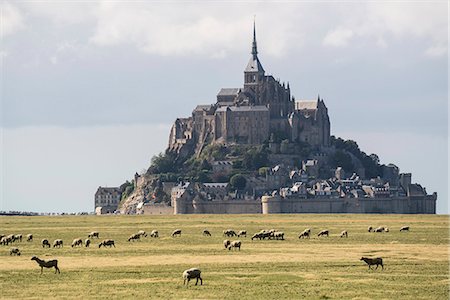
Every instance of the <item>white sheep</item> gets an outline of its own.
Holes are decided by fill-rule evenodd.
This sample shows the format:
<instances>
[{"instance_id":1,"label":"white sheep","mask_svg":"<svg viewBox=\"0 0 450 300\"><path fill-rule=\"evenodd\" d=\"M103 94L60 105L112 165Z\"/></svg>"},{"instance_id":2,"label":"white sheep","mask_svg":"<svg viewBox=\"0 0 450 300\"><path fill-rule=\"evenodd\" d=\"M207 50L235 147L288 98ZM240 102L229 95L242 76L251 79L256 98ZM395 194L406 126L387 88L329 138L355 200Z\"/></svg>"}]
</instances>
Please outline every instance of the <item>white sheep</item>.
<instances>
[{"instance_id":1,"label":"white sheep","mask_svg":"<svg viewBox=\"0 0 450 300\"><path fill-rule=\"evenodd\" d=\"M231 242L230 240L224 240L223 243L225 249L227 249Z\"/></svg>"},{"instance_id":2,"label":"white sheep","mask_svg":"<svg viewBox=\"0 0 450 300\"><path fill-rule=\"evenodd\" d=\"M12 254L19 256L21 255L19 248L15 247L14 247L10 249L10 255L14 255Z\"/></svg>"},{"instance_id":3,"label":"white sheep","mask_svg":"<svg viewBox=\"0 0 450 300\"><path fill-rule=\"evenodd\" d=\"M201 270L197 268L190 268L192 269L185 270L182 275L183 279L183 285L188 285L190 280L195 278L196 280L196 284L197 286L199 279L202 286Z\"/></svg>"},{"instance_id":4,"label":"white sheep","mask_svg":"<svg viewBox=\"0 0 450 300\"><path fill-rule=\"evenodd\" d=\"M95 238L93 237L99 238L99 232L95 231L92 231L89 235L88 233L88 238Z\"/></svg>"},{"instance_id":5,"label":"white sheep","mask_svg":"<svg viewBox=\"0 0 450 300\"><path fill-rule=\"evenodd\" d=\"M33 239L33 234L27 234L27 242L31 242Z\"/></svg>"},{"instance_id":6,"label":"white sheep","mask_svg":"<svg viewBox=\"0 0 450 300\"><path fill-rule=\"evenodd\" d=\"M348 235L348 232L345 230L341 232L340 237L343 238L341 237L346 237L347 239Z\"/></svg>"},{"instance_id":7,"label":"white sheep","mask_svg":"<svg viewBox=\"0 0 450 300\"><path fill-rule=\"evenodd\" d=\"M181 236L181 229L177 229L173 231L171 236L174 237L178 235L179 236Z\"/></svg>"},{"instance_id":8,"label":"white sheep","mask_svg":"<svg viewBox=\"0 0 450 300\"><path fill-rule=\"evenodd\" d=\"M137 234L144 237L147 237L147 233L143 230L139 230Z\"/></svg>"},{"instance_id":9,"label":"white sheep","mask_svg":"<svg viewBox=\"0 0 450 300\"><path fill-rule=\"evenodd\" d=\"M49 239L42 239L41 243L43 248L47 247L50 248L51 246L48 240Z\"/></svg>"},{"instance_id":10,"label":"white sheep","mask_svg":"<svg viewBox=\"0 0 450 300\"><path fill-rule=\"evenodd\" d=\"M61 248L59 247L63 247L63 240L59 239L57 239L53 242L53 246L54 248L56 247Z\"/></svg>"},{"instance_id":11,"label":"white sheep","mask_svg":"<svg viewBox=\"0 0 450 300\"><path fill-rule=\"evenodd\" d=\"M239 237L243 236L246 237L247 237L247 231L245 230L240 230L237 235Z\"/></svg>"},{"instance_id":12,"label":"white sheep","mask_svg":"<svg viewBox=\"0 0 450 300\"><path fill-rule=\"evenodd\" d=\"M229 246L228 249L229 250L231 250L232 247L235 251L237 248L240 252L241 245L241 241L237 240L238 241L232 241Z\"/></svg>"},{"instance_id":13,"label":"white sheep","mask_svg":"<svg viewBox=\"0 0 450 300\"><path fill-rule=\"evenodd\" d=\"M409 231L410 227L408 226L404 226L400 228L400 231Z\"/></svg>"},{"instance_id":14,"label":"white sheep","mask_svg":"<svg viewBox=\"0 0 450 300\"><path fill-rule=\"evenodd\" d=\"M115 246L114 240L108 239L106 240L104 240L98 245L99 249L102 245L104 247L109 246L111 248L112 246L116 247Z\"/></svg>"},{"instance_id":15,"label":"white sheep","mask_svg":"<svg viewBox=\"0 0 450 300\"><path fill-rule=\"evenodd\" d=\"M74 239L71 245L72 249L73 247L82 246L83 244L83 242L81 238L77 238L75 239Z\"/></svg>"},{"instance_id":16,"label":"white sheep","mask_svg":"<svg viewBox=\"0 0 450 300\"><path fill-rule=\"evenodd\" d=\"M150 237L154 237L155 238L159 237L159 234L157 230L152 230L150 234Z\"/></svg>"}]
</instances>

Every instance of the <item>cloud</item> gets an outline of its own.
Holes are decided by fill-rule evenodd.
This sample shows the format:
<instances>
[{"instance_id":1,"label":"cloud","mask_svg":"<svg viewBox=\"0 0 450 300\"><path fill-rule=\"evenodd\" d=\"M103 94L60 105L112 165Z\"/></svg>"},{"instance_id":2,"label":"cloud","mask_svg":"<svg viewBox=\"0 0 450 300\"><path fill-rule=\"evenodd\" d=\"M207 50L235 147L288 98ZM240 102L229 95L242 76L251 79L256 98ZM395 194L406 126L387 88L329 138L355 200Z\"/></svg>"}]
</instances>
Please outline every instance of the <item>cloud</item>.
<instances>
[{"instance_id":1,"label":"cloud","mask_svg":"<svg viewBox=\"0 0 450 300\"><path fill-rule=\"evenodd\" d=\"M338 28L338 29L328 32L323 41L323 44L327 46L342 47L343 47L347 46L350 40L354 35L354 33L352 30L343 28Z\"/></svg>"},{"instance_id":2,"label":"cloud","mask_svg":"<svg viewBox=\"0 0 450 300\"><path fill-rule=\"evenodd\" d=\"M2 1L0 4L1 29L1 38L12 34L21 29L25 27L24 24L24 20L23 16L17 7L14 6L10 3L6 1Z\"/></svg>"},{"instance_id":3,"label":"cloud","mask_svg":"<svg viewBox=\"0 0 450 300\"><path fill-rule=\"evenodd\" d=\"M349 46L349 41L352 40L352 44L358 44L365 39L372 40L377 47L385 48L389 45L389 41L407 39L421 39L429 46L425 46L425 53L429 56L440 56L447 53L448 29L447 3L419 3L397 2L395 3L368 3L362 6L343 6L348 9L336 10L337 15L336 28L328 31L323 39L323 44L327 46L342 47Z\"/></svg>"},{"instance_id":4,"label":"cloud","mask_svg":"<svg viewBox=\"0 0 450 300\"><path fill-rule=\"evenodd\" d=\"M448 48L444 45L435 45L430 47L425 51L425 55L431 57L439 57L444 56L448 54Z\"/></svg>"}]
</instances>

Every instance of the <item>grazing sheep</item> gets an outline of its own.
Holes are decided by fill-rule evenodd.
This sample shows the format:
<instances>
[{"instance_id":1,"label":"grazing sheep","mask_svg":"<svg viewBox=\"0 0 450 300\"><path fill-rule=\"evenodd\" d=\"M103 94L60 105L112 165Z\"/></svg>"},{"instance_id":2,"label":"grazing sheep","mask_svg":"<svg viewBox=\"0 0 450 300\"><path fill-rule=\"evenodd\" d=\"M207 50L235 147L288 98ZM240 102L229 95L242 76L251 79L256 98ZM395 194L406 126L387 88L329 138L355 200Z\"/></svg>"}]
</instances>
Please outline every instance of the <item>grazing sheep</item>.
<instances>
[{"instance_id":1,"label":"grazing sheep","mask_svg":"<svg viewBox=\"0 0 450 300\"><path fill-rule=\"evenodd\" d=\"M408 226L404 226L400 228L400 231L409 231L410 227Z\"/></svg>"},{"instance_id":2,"label":"grazing sheep","mask_svg":"<svg viewBox=\"0 0 450 300\"><path fill-rule=\"evenodd\" d=\"M239 237L243 236L246 237L247 237L247 231L246 230L242 230L238 232L237 235Z\"/></svg>"},{"instance_id":3,"label":"grazing sheep","mask_svg":"<svg viewBox=\"0 0 450 300\"><path fill-rule=\"evenodd\" d=\"M157 230L152 230L151 234L150 232L150 237L154 237L155 238L159 237L159 234Z\"/></svg>"},{"instance_id":4,"label":"grazing sheep","mask_svg":"<svg viewBox=\"0 0 450 300\"><path fill-rule=\"evenodd\" d=\"M147 233L145 231L141 230L139 230L137 234L144 237L147 237Z\"/></svg>"},{"instance_id":5,"label":"grazing sheep","mask_svg":"<svg viewBox=\"0 0 450 300\"><path fill-rule=\"evenodd\" d=\"M93 237L99 238L99 233L100 232L95 231L91 232L89 235L88 233L88 238L95 238Z\"/></svg>"},{"instance_id":6,"label":"grazing sheep","mask_svg":"<svg viewBox=\"0 0 450 300\"><path fill-rule=\"evenodd\" d=\"M182 275L183 279L183 285L188 285L188 284L190 280L195 278L196 280L196 284L197 286L199 279L202 286L201 270L197 268L190 268L192 269L185 270Z\"/></svg>"},{"instance_id":7,"label":"grazing sheep","mask_svg":"<svg viewBox=\"0 0 450 300\"><path fill-rule=\"evenodd\" d=\"M372 265L376 265L376 269L377 269L379 264L380 265L382 266L382 269L384 269L383 262L381 257L375 258L371 258L361 257L360 261L361 260L367 263L370 270Z\"/></svg>"},{"instance_id":8,"label":"grazing sheep","mask_svg":"<svg viewBox=\"0 0 450 300\"><path fill-rule=\"evenodd\" d=\"M82 246L83 244L83 242L81 238L77 238L75 239L74 239L71 245L72 249L73 247Z\"/></svg>"},{"instance_id":9,"label":"grazing sheep","mask_svg":"<svg viewBox=\"0 0 450 300\"><path fill-rule=\"evenodd\" d=\"M59 239L56 239L53 243L53 248L58 247L58 248L63 247L63 240Z\"/></svg>"},{"instance_id":10,"label":"grazing sheep","mask_svg":"<svg viewBox=\"0 0 450 300\"><path fill-rule=\"evenodd\" d=\"M8 241L10 242L8 243L12 243L16 241L16 236L13 234L11 234L7 236L6 239Z\"/></svg>"},{"instance_id":11,"label":"grazing sheep","mask_svg":"<svg viewBox=\"0 0 450 300\"><path fill-rule=\"evenodd\" d=\"M261 233L255 233L251 238L251 240L257 239L261 239L262 237L261 238Z\"/></svg>"},{"instance_id":12,"label":"grazing sheep","mask_svg":"<svg viewBox=\"0 0 450 300\"><path fill-rule=\"evenodd\" d=\"M379 227L375 229L374 232L384 232L385 228L384 230L384 227Z\"/></svg>"},{"instance_id":13,"label":"grazing sheep","mask_svg":"<svg viewBox=\"0 0 450 300\"><path fill-rule=\"evenodd\" d=\"M299 234L299 239L302 238L310 238L310 231L305 230Z\"/></svg>"},{"instance_id":14,"label":"grazing sheep","mask_svg":"<svg viewBox=\"0 0 450 300\"><path fill-rule=\"evenodd\" d=\"M389 228L387 227L385 228L384 229L385 232L389 232Z\"/></svg>"},{"instance_id":15,"label":"grazing sheep","mask_svg":"<svg viewBox=\"0 0 450 300\"><path fill-rule=\"evenodd\" d=\"M175 235L181 236L181 229L177 229L173 231L171 236L173 237L177 236Z\"/></svg>"},{"instance_id":16,"label":"grazing sheep","mask_svg":"<svg viewBox=\"0 0 450 300\"><path fill-rule=\"evenodd\" d=\"M86 239L85 242L85 247L89 247L91 242L90 239Z\"/></svg>"},{"instance_id":17,"label":"grazing sheep","mask_svg":"<svg viewBox=\"0 0 450 300\"><path fill-rule=\"evenodd\" d=\"M237 236L237 235L235 231L231 229L228 229L223 231L223 235L229 237Z\"/></svg>"},{"instance_id":18,"label":"grazing sheep","mask_svg":"<svg viewBox=\"0 0 450 300\"><path fill-rule=\"evenodd\" d=\"M368 228L368 232L372 232L373 228L374 227L370 226Z\"/></svg>"},{"instance_id":19,"label":"grazing sheep","mask_svg":"<svg viewBox=\"0 0 450 300\"><path fill-rule=\"evenodd\" d=\"M14 239L20 241L18 242L22 242L22 234L16 234L15 236L14 234Z\"/></svg>"},{"instance_id":20,"label":"grazing sheep","mask_svg":"<svg viewBox=\"0 0 450 300\"><path fill-rule=\"evenodd\" d=\"M42 260L35 256L34 255L31 259L31 260L35 260L39 265L41 268L41 275L43 272L43 268L50 268L54 267L55 269L55 274L58 273L60 273L60 271L58 267L58 261L56 260L57 259L48 261Z\"/></svg>"},{"instance_id":21,"label":"grazing sheep","mask_svg":"<svg viewBox=\"0 0 450 300\"><path fill-rule=\"evenodd\" d=\"M277 240L284 240L284 232L276 231L278 232L273 232L272 234L273 238L275 238Z\"/></svg>"},{"instance_id":22,"label":"grazing sheep","mask_svg":"<svg viewBox=\"0 0 450 300\"><path fill-rule=\"evenodd\" d=\"M318 237L326 235L328 238L329 236L329 230L323 230L318 233Z\"/></svg>"},{"instance_id":23,"label":"grazing sheep","mask_svg":"<svg viewBox=\"0 0 450 300\"><path fill-rule=\"evenodd\" d=\"M340 236L341 238L344 237L348 238L348 234L346 230L345 230L341 232Z\"/></svg>"},{"instance_id":24,"label":"grazing sheep","mask_svg":"<svg viewBox=\"0 0 450 300\"><path fill-rule=\"evenodd\" d=\"M223 243L225 249L229 248L228 247L231 243L231 241L229 240L224 240Z\"/></svg>"},{"instance_id":25,"label":"grazing sheep","mask_svg":"<svg viewBox=\"0 0 450 300\"><path fill-rule=\"evenodd\" d=\"M14 247L10 249L10 255L14 255L12 254L19 256L21 255L20 250L16 247Z\"/></svg>"},{"instance_id":26,"label":"grazing sheep","mask_svg":"<svg viewBox=\"0 0 450 300\"><path fill-rule=\"evenodd\" d=\"M205 229L205 231L204 229L202 234L206 236L211 236L211 235L210 231Z\"/></svg>"},{"instance_id":27,"label":"grazing sheep","mask_svg":"<svg viewBox=\"0 0 450 300\"><path fill-rule=\"evenodd\" d=\"M241 243L242 242L238 240L236 241L232 241L228 247L228 250L231 250L231 248L234 248L234 250L238 249L240 252Z\"/></svg>"},{"instance_id":28,"label":"grazing sheep","mask_svg":"<svg viewBox=\"0 0 450 300\"><path fill-rule=\"evenodd\" d=\"M0 243L0 244L4 245L8 245L13 242L12 241L12 240L10 236L5 236L1 238Z\"/></svg>"},{"instance_id":29,"label":"grazing sheep","mask_svg":"<svg viewBox=\"0 0 450 300\"><path fill-rule=\"evenodd\" d=\"M115 246L114 240L108 239L106 240L104 240L98 245L99 249L102 245L104 247L109 246L111 248L112 246L116 247Z\"/></svg>"},{"instance_id":30,"label":"grazing sheep","mask_svg":"<svg viewBox=\"0 0 450 300\"><path fill-rule=\"evenodd\" d=\"M133 234L128 238L128 242L133 241L133 242L137 240L140 240L141 235L139 234Z\"/></svg>"},{"instance_id":31,"label":"grazing sheep","mask_svg":"<svg viewBox=\"0 0 450 300\"><path fill-rule=\"evenodd\" d=\"M27 242L31 242L33 239L33 234L27 234Z\"/></svg>"},{"instance_id":32,"label":"grazing sheep","mask_svg":"<svg viewBox=\"0 0 450 300\"><path fill-rule=\"evenodd\" d=\"M49 249L51 246L48 240L47 239L43 239L41 242L43 248L45 248L47 246Z\"/></svg>"}]
</instances>

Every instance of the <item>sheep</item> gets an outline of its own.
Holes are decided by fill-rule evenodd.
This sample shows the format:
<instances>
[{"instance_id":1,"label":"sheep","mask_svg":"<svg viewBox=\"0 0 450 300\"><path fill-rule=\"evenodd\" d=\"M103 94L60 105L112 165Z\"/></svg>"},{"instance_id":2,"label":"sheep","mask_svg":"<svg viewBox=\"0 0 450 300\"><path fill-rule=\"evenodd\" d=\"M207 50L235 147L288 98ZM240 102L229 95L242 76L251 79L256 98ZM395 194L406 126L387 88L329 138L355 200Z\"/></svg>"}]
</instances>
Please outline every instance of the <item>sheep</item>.
<instances>
[{"instance_id":1,"label":"sheep","mask_svg":"<svg viewBox=\"0 0 450 300\"><path fill-rule=\"evenodd\" d=\"M88 238L95 238L93 237L99 238L99 233L100 232L95 231L91 232L89 235L88 233Z\"/></svg>"},{"instance_id":2,"label":"sheep","mask_svg":"<svg viewBox=\"0 0 450 300\"><path fill-rule=\"evenodd\" d=\"M12 243L16 241L16 236L13 234L9 234L11 235L6 236L7 241L9 241L9 243Z\"/></svg>"},{"instance_id":3,"label":"sheep","mask_svg":"<svg viewBox=\"0 0 450 300\"><path fill-rule=\"evenodd\" d=\"M22 234L17 234L15 235L14 236L14 240L19 240L17 241L22 242Z\"/></svg>"},{"instance_id":4,"label":"sheep","mask_svg":"<svg viewBox=\"0 0 450 300\"><path fill-rule=\"evenodd\" d=\"M182 275L183 279L183 285L188 285L190 280L195 278L196 280L196 284L197 286L199 279L202 286L201 270L197 268L190 268L192 269L185 270Z\"/></svg>"},{"instance_id":5,"label":"sheep","mask_svg":"<svg viewBox=\"0 0 450 300\"><path fill-rule=\"evenodd\" d=\"M341 232L340 236L341 238L344 237L348 238L348 232L345 230Z\"/></svg>"},{"instance_id":6,"label":"sheep","mask_svg":"<svg viewBox=\"0 0 450 300\"><path fill-rule=\"evenodd\" d=\"M116 247L115 246L114 240L108 239L106 240L104 240L98 245L99 249L102 245L104 247L109 246L111 248L112 246Z\"/></svg>"},{"instance_id":7,"label":"sheep","mask_svg":"<svg viewBox=\"0 0 450 300\"><path fill-rule=\"evenodd\" d=\"M56 239L53 243L53 248L57 247L61 248L59 247L63 247L63 240L59 239Z\"/></svg>"},{"instance_id":8,"label":"sheep","mask_svg":"<svg viewBox=\"0 0 450 300\"><path fill-rule=\"evenodd\" d=\"M382 266L382 270L384 269L383 262L381 257L373 258L371 258L361 257L360 261L361 260L367 263L370 270L372 265L376 265L376 270L378 267L378 265L380 265Z\"/></svg>"},{"instance_id":9,"label":"sheep","mask_svg":"<svg viewBox=\"0 0 450 300\"><path fill-rule=\"evenodd\" d=\"M85 247L89 247L91 242L90 239L86 239L85 242Z\"/></svg>"},{"instance_id":10,"label":"sheep","mask_svg":"<svg viewBox=\"0 0 450 300\"><path fill-rule=\"evenodd\" d=\"M0 243L0 244L4 245L8 245L13 242L12 241L12 240L10 236L5 236L1 238Z\"/></svg>"},{"instance_id":11,"label":"sheep","mask_svg":"<svg viewBox=\"0 0 450 300\"><path fill-rule=\"evenodd\" d=\"M48 240L46 239L42 239L41 243L43 248L45 248L47 246L49 249L51 246Z\"/></svg>"},{"instance_id":12,"label":"sheep","mask_svg":"<svg viewBox=\"0 0 450 300\"><path fill-rule=\"evenodd\" d=\"M243 237L247 237L247 231L245 230L240 230L237 234L238 237L245 236Z\"/></svg>"},{"instance_id":13,"label":"sheep","mask_svg":"<svg viewBox=\"0 0 450 300\"><path fill-rule=\"evenodd\" d=\"M83 242L81 238L77 238L75 239L74 239L71 245L72 249L73 247L82 246L83 244Z\"/></svg>"},{"instance_id":14,"label":"sheep","mask_svg":"<svg viewBox=\"0 0 450 300\"><path fill-rule=\"evenodd\" d=\"M300 233L298 238L300 239L301 238L310 238L310 231L304 230L304 231Z\"/></svg>"},{"instance_id":15,"label":"sheep","mask_svg":"<svg viewBox=\"0 0 450 300\"><path fill-rule=\"evenodd\" d=\"M261 239L261 233L255 233L251 238L251 240L257 239Z\"/></svg>"},{"instance_id":16,"label":"sheep","mask_svg":"<svg viewBox=\"0 0 450 300\"><path fill-rule=\"evenodd\" d=\"M60 273L60 271L58 267L58 261L56 260L57 259L48 261L42 260L35 256L34 255L31 259L31 260L35 260L39 265L41 268L41 275L43 272L43 268L50 268L54 267L55 269L55 274L58 273Z\"/></svg>"},{"instance_id":17,"label":"sheep","mask_svg":"<svg viewBox=\"0 0 450 300\"><path fill-rule=\"evenodd\" d=\"M177 236L175 235L181 236L181 229L177 229L173 231L171 236L173 237Z\"/></svg>"},{"instance_id":18,"label":"sheep","mask_svg":"<svg viewBox=\"0 0 450 300\"><path fill-rule=\"evenodd\" d=\"M275 232L272 234L274 238L278 240L281 239L279 240L284 240L284 232L276 231L278 232Z\"/></svg>"},{"instance_id":19,"label":"sheep","mask_svg":"<svg viewBox=\"0 0 450 300\"><path fill-rule=\"evenodd\" d=\"M386 229L385 228L380 226L380 227L377 228L373 231L376 232L382 232Z\"/></svg>"},{"instance_id":20,"label":"sheep","mask_svg":"<svg viewBox=\"0 0 450 300\"><path fill-rule=\"evenodd\" d=\"M329 234L329 230L323 230L318 233L318 237L326 235L328 238Z\"/></svg>"},{"instance_id":21,"label":"sheep","mask_svg":"<svg viewBox=\"0 0 450 300\"><path fill-rule=\"evenodd\" d=\"M159 237L159 234L157 230L152 230L151 234L150 232L150 237L154 237L155 238Z\"/></svg>"},{"instance_id":22,"label":"sheep","mask_svg":"<svg viewBox=\"0 0 450 300\"><path fill-rule=\"evenodd\" d=\"M211 236L211 235L210 231L205 229L205 231L204 229L202 234L205 236Z\"/></svg>"},{"instance_id":23,"label":"sheep","mask_svg":"<svg viewBox=\"0 0 450 300\"><path fill-rule=\"evenodd\" d=\"M231 229L228 229L223 231L223 235L229 237L237 236L237 235L235 231Z\"/></svg>"},{"instance_id":24,"label":"sheep","mask_svg":"<svg viewBox=\"0 0 450 300\"><path fill-rule=\"evenodd\" d=\"M33 238L33 234L27 234L27 242L32 242Z\"/></svg>"},{"instance_id":25,"label":"sheep","mask_svg":"<svg viewBox=\"0 0 450 300\"><path fill-rule=\"evenodd\" d=\"M370 226L368 228L368 232L372 232L373 228L374 227Z\"/></svg>"},{"instance_id":26,"label":"sheep","mask_svg":"<svg viewBox=\"0 0 450 300\"><path fill-rule=\"evenodd\" d=\"M400 228L400 232L405 231L409 231L410 227L408 226L404 226Z\"/></svg>"},{"instance_id":27,"label":"sheep","mask_svg":"<svg viewBox=\"0 0 450 300\"><path fill-rule=\"evenodd\" d=\"M389 228L387 227L385 228L384 229L385 232L389 232Z\"/></svg>"},{"instance_id":28,"label":"sheep","mask_svg":"<svg viewBox=\"0 0 450 300\"><path fill-rule=\"evenodd\" d=\"M12 254L19 256L21 255L20 250L16 247L14 247L10 249L10 255L14 255Z\"/></svg>"},{"instance_id":29,"label":"sheep","mask_svg":"<svg viewBox=\"0 0 450 300\"><path fill-rule=\"evenodd\" d=\"M240 252L241 243L242 242L238 240L236 241L232 241L228 247L228 250L231 250L231 248L234 248L234 250L238 249Z\"/></svg>"},{"instance_id":30,"label":"sheep","mask_svg":"<svg viewBox=\"0 0 450 300\"><path fill-rule=\"evenodd\" d=\"M133 234L128 238L128 242L133 241L139 240L141 236L140 234Z\"/></svg>"},{"instance_id":31,"label":"sheep","mask_svg":"<svg viewBox=\"0 0 450 300\"><path fill-rule=\"evenodd\" d=\"M227 249L231 242L230 240L224 240L223 243L225 249Z\"/></svg>"},{"instance_id":32,"label":"sheep","mask_svg":"<svg viewBox=\"0 0 450 300\"><path fill-rule=\"evenodd\" d=\"M147 237L147 233L145 231L141 230L139 230L137 234L144 237Z\"/></svg>"}]
</instances>

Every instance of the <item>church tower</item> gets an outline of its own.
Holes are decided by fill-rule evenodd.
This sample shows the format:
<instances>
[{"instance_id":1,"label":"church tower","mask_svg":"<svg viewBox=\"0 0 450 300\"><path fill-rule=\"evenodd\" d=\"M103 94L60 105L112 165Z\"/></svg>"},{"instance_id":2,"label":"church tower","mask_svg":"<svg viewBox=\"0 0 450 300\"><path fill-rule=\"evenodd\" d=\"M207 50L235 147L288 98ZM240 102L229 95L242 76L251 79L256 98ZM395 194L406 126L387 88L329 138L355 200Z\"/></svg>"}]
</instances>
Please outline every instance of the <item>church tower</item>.
<instances>
[{"instance_id":1,"label":"church tower","mask_svg":"<svg viewBox=\"0 0 450 300\"><path fill-rule=\"evenodd\" d=\"M258 93L257 86L263 81L265 72L259 60L257 55L258 53L257 49L256 34L255 21L254 23L253 34L252 51L251 53L252 55L244 71L244 88L252 89L254 93Z\"/></svg>"}]
</instances>

